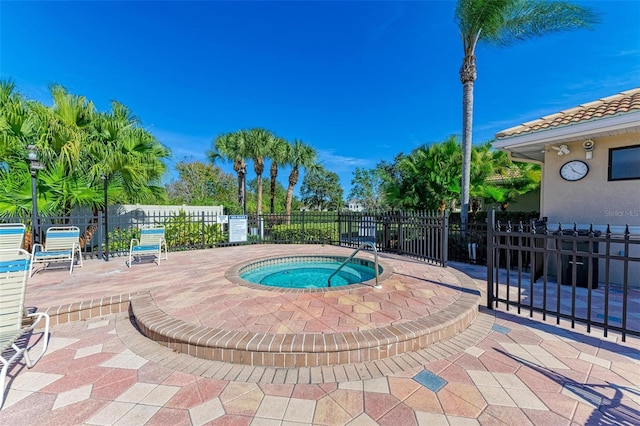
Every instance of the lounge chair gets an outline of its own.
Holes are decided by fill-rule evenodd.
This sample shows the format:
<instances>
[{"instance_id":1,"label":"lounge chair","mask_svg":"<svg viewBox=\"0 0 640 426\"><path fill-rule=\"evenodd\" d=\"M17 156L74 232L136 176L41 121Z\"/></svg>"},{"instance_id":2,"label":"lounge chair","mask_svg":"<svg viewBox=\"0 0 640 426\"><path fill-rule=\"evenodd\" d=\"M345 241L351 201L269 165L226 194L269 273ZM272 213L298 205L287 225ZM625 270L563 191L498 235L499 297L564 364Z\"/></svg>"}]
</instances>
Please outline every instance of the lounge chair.
<instances>
[{"instance_id":1,"label":"lounge chair","mask_svg":"<svg viewBox=\"0 0 640 426\"><path fill-rule=\"evenodd\" d=\"M162 257L162 250L164 246L164 259L168 260L167 249L167 245L165 237L165 228L161 225L144 225L140 231L140 239L136 238L132 239L130 245L128 266L131 267L133 259L137 256L140 261L140 257L145 255L150 256L152 255L156 257L158 266Z\"/></svg>"},{"instance_id":2,"label":"lounge chair","mask_svg":"<svg viewBox=\"0 0 640 426\"><path fill-rule=\"evenodd\" d=\"M68 226L64 227L51 227L47 229L45 236L45 244L35 244L32 252L29 277L33 275L33 268L36 263L45 263L46 265L57 262L70 262L69 272L72 273L76 258L81 268L82 264L82 257L79 242L80 232L78 227L74 226Z\"/></svg>"},{"instance_id":3,"label":"lounge chair","mask_svg":"<svg viewBox=\"0 0 640 426\"><path fill-rule=\"evenodd\" d=\"M25 232L25 225L20 223L0 223L0 250L5 249L18 249L22 248Z\"/></svg>"},{"instance_id":4,"label":"lounge chair","mask_svg":"<svg viewBox=\"0 0 640 426\"><path fill-rule=\"evenodd\" d=\"M4 400L6 374L9 366L23 354L27 368L33 367L44 354L48 346L49 334L49 316L42 312L29 313L25 314L24 303L27 278L29 270L30 256L28 252L22 249L1 249L0 254L0 295L0 360L2 367L0 374L0 409ZM20 338L32 331L43 318L45 321L42 351L33 360L29 355L29 340ZM25 316L35 319L30 325L25 327L22 322ZM5 350L9 356L5 358Z\"/></svg>"}]
</instances>

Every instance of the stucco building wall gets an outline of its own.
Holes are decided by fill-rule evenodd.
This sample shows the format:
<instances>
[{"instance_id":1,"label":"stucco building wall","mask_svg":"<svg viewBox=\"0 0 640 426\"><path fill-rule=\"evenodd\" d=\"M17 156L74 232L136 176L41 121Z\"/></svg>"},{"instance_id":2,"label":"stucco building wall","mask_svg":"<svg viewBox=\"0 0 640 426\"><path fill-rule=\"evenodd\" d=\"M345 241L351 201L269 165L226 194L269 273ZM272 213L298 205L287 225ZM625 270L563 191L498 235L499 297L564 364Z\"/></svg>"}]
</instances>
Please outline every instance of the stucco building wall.
<instances>
[{"instance_id":1,"label":"stucco building wall","mask_svg":"<svg viewBox=\"0 0 640 426\"><path fill-rule=\"evenodd\" d=\"M640 144L640 134L635 133L594 139L595 144L592 159L586 159L582 141L566 144L570 151L568 155L558 156L556 150L547 147L543 169L543 188L541 207L541 215L548 218L549 224L562 223L563 228L570 227L575 223L584 227L590 224L595 226L612 225L617 232L621 230L620 226L627 225L637 228L640 224L640 180L608 181L609 149ZM589 172L585 178L574 182L565 181L560 175L560 167L569 160L581 160L588 164ZM621 285L624 280L621 261L612 261L610 265L610 283ZM640 287L640 264L633 262L629 266L628 284L633 287ZM624 246L620 244L611 244L611 255L624 254ZM599 281L603 282L605 278L605 261L600 259L599 272ZM640 246L632 245L629 250L631 256L640 258ZM554 258L550 258L549 267L552 274L558 269ZM598 251L603 252L605 248L601 247Z\"/></svg>"},{"instance_id":2,"label":"stucco building wall","mask_svg":"<svg viewBox=\"0 0 640 426\"><path fill-rule=\"evenodd\" d=\"M585 152L582 146L582 141L566 144L570 151L567 155L559 156L555 150L548 148L545 153L545 163L543 169L543 190L541 206L541 215L547 217L550 223L571 223L605 225L640 225L640 180L608 181L609 148L613 148L640 144L640 134L635 133L594 139L595 145L592 159L585 159ZM562 179L559 172L562 165L571 160L581 160L588 164L589 172L586 177L578 181L570 182Z\"/></svg>"}]
</instances>

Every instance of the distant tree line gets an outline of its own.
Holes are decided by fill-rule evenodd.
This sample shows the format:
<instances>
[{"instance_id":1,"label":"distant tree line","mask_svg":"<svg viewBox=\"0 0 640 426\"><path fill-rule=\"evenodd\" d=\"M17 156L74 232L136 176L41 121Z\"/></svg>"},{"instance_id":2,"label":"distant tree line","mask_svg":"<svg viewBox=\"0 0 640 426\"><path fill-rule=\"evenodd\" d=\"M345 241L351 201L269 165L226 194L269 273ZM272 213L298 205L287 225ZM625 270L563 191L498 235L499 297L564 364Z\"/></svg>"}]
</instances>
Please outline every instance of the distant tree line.
<instances>
[{"instance_id":1,"label":"distant tree line","mask_svg":"<svg viewBox=\"0 0 640 426\"><path fill-rule=\"evenodd\" d=\"M453 210L460 207L461 180L462 160L463 154L462 145L457 137L453 136L443 142L423 145L406 154L398 153L392 162L382 161L373 169L356 168L349 197L360 201L366 210L386 209L391 208L400 209ZM473 147L471 154L471 196L495 204L509 203L519 196L539 188L541 177L541 168L534 164L512 162L505 152L493 150L488 142Z\"/></svg>"},{"instance_id":2,"label":"distant tree line","mask_svg":"<svg viewBox=\"0 0 640 426\"><path fill-rule=\"evenodd\" d=\"M175 165L179 177L163 187L162 179L168 169L166 164L171 151L143 127L140 120L123 104L113 100L110 111L100 113L86 97L71 94L59 85L51 85L52 106L46 106L39 102L26 99L16 91L13 81L0 81L0 217L19 215L28 216L32 208L31 179L28 157L30 146L43 166L37 177L38 209L44 215L67 215L76 206L90 207L96 213L104 208L104 186L106 182L109 203L185 204L202 205L223 204L228 213L252 212L291 213L293 209L336 210L344 208L343 191L337 174L319 165L315 148L299 140L288 141L267 130L259 128L243 129L216 136L206 154L207 162L184 160ZM392 161L383 160L373 169L355 168L349 198L360 200L367 211L389 208L442 210L459 207L463 153L462 144L455 136L443 142L420 146L408 154L398 153ZM511 162L505 153L493 150L486 143L473 147L471 159L471 195L495 203L509 202L519 195L537 188L540 182L540 167L531 164ZM278 173L284 166L289 169L286 189L277 181ZM236 176L224 172L216 163L221 160L231 162ZM305 171L299 201L293 194L302 170ZM249 163L253 165L254 179L247 180ZM268 187L264 189L263 178L268 166Z\"/></svg>"}]
</instances>

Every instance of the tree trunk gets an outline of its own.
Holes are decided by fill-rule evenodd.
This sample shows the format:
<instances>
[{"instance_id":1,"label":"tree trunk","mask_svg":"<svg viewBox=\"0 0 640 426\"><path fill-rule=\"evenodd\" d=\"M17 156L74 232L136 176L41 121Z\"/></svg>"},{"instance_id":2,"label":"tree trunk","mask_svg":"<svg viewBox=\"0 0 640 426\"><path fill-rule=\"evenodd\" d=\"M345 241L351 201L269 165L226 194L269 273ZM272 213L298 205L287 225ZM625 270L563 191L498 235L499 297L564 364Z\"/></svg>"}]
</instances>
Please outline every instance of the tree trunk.
<instances>
[{"instance_id":1,"label":"tree trunk","mask_svg":"<svg viewBox=\"0 0 640 426\"><path fill-rule=\"evenodd\" d=\"M278 170L278 165L274 162L272 162L270 172L271 181L270 184L270 212L271 214L275 213L275 198L276 182Z\"/></svg>"},{"instance_id":2,"label":"tree trunk","mask_svg":"<svg viewBox=\"0 0 640 426\"><path fill-rule=\"evenodd\" d=\"M464 235L468 220L470 181L470 174L472 143L473 103L473 95L474 83L476 76L475 55L469 54L464 57L462 66L460 70L460 78L463 85L463 103L462 150L463 154L462 163L461 196L461 230Z\"/></svg>"},{"instance_id":3,"label":"tree trunk","mask_svg":"<svg viewBox=\"0 0 640 426\"><path fill-rule=\"evenodd\" d=\"M239 170L237 179L238 181L238 202L240 206L241 208L243 204L243 179L244 175L241 170L240 172Z\"/></svg>"},{"instance_id":4,"label":"tree trunk","mask_svg":"<svg viewBox=\"0 0 640 426\"><path fill-rule=\"evenodd\" d=\"M89 223L86 227L84 232L80 237L80 248L84 250L86 246L88 247L92 239L93 235L97 232L98 228L98 221L97 217L93 217Z\"/></svg>"},{"instance_id":5,"label":"tree trunk","mask_svg":"<svg viewBox=\"0 0 640 426\"><path fill-rule=\"evenodd\" d=\"M256 213L259 217L261 215L262 199L262 179L261 175L257 175L256 181L257 197L257 206Z\"/></svg>"},{"instance_id":6,"label":"tree trunk","mask_svg":"<svg viewBox=\"0 0 640 426\"><path fill-rule=\"evenodd\" d=\"M292 205L292 196L294 187L297 182L299 173L297 167L294 167L291 172L289 179L289 185L287 190L286 201L286 206L287 224L291 223L290 222L290 218Z\"/></svg>"},{"instance_id":7,"label":"tree trunk","mask_svg":"<svg viewBox=\"0 0 640 426\"><path fill-rule=\"evenodd\" d=\"M262 180L262 175L264 171L264 160L262 157L254 158L254 170L256 175L257 206L256 213L259 217L261 215L262 205L262 193L263 189Z\"/></svg>"}]
</instances>

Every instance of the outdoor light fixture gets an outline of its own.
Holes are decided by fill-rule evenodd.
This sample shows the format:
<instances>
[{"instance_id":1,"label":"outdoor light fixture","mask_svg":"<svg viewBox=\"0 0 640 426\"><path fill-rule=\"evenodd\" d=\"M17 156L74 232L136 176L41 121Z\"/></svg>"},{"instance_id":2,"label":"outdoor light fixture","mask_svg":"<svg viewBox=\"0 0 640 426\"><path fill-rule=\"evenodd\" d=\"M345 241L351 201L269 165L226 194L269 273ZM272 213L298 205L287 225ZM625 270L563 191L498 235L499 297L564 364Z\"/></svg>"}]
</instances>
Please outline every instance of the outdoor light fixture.
<instances>
[{"instance_id":1,"label":"outdoor light fixture","mask_svg":"<svg viewBox=\"0 0 640 426\"><path fill-rule=\"evenodd\" d=\"M565 155L570 153L570 152L567 146L563 144L558 147L556 146L552 146L551 148L557 151L559 156Z\"/></svg>"},{"instance_id":2,"label":"outdoor light fixture","mask_svg":"<svg viewBox=\"0 0 640 426\"><path fill-rule=\"evenodd\" d=\"M37 172L44 169L44 165L39 161L35 145L29 144L27 147L28 153L27 160L29 161L29 165L31 176L32 204L32 216L31 245L32 249L35 244L36 238L36 234L39 234L38 221L37 196Z\"/></svg>"},{"instance_id":3,"label":"outdoor light fixture","mask_svg":"<svg viewBox=\"0 0 640 426\"><path fill-rule=\"evenodd\" d=\"M583 147L585 151L585 158L588 159L592 159L593 157L593 150L595 146L595 144L593 140L589 139L583 142Z\"/></svg>"}]
</instances>

